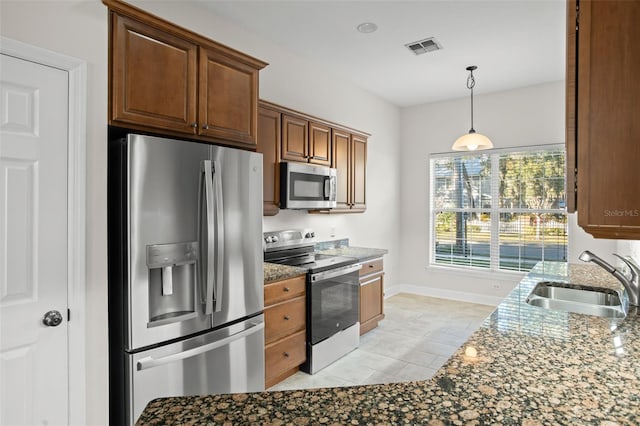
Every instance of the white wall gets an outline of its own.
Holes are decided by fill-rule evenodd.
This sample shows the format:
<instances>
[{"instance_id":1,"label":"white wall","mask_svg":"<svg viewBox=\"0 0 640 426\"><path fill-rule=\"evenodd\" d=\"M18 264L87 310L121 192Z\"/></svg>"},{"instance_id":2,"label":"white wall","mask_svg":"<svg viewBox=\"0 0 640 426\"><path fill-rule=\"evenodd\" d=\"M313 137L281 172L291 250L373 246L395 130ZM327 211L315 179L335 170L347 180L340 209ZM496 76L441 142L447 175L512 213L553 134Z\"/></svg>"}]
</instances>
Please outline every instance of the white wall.
<instances>
[{"instance_id":1,"label":"white wall","mask_svg":"<svg viewBox=\"0 0 640 426\"><path fill-rule=\"evenodd\" d=\"M211 15L189 2L135 2L139 6L178 24L271 63L260 75L260 97L270 101L371 133L368 155L368 211L363 214L344 216L313 216L299 212L285 212L273 218L265 218L265 230L293 227L316 227L320 236L328 236L330 227L334 226L339 236L349 236L354 244L384 248L391 252L385 261L388 282L395 281L399 252L398 236L399 174L399 109L352 85L331 76L330 70L320 69L272 44ZM86 302L87 336L87 425L102 425L108 423L107 289L106 212L107 70L107 8L97 0L43 1L15 1L1 0L0 5L0 33L4 36L85 60L88 64L87 157L87 298Z\"/></svg>"},{"instance_id":2,"label":"white wall","mask_svg":"<svg viewBox=\"0 0 640 426\"><path fill-rule=\"evenodd\" d=\"M522 274L495 273L471 274L456 272L442 268L428 268L428 246L430 217L428 195L429 182L427 168L429 154L449 151L454 140L469 130L469 97L460 99L406 108L402 110L401 197L401 231L400 284L412 286L414 290L429 294L439 294L491 302L507 294L514 285L518 283ZM564 143L564 82L554 82L503 92L474 96L474 126L477 131L490 137L496 148L514 147L531 145ZM569 260L575 263L580 252L587 248L610 259L609 254L615 250L615 241L594 239L577 227L575 215L570 215L569 226Z\"/></svg>"}]
</instances>

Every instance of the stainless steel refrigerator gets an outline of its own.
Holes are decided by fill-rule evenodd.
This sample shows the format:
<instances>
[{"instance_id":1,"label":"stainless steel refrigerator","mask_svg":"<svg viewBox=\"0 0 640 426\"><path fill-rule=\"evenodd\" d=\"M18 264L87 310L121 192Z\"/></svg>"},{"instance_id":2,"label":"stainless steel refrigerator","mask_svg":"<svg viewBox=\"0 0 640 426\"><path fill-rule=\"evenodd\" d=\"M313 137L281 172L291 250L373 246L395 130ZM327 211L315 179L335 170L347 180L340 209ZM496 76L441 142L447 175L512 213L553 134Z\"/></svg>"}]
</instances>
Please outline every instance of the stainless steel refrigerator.
<instances>
[{"instance_id":1,"label":"stainless steel refrigerator","mask_svg":"<svg viewBox=\"0 0 640 426\"><path fill-rule=\"evenodd\" d=\"M193 142L131 134L109 140L108 178L110 418L110 424L133 424L149 401L158 397L256 391L264 390L263 254L262 247L262 155L251 152Z\"/></svg>"}]
</instances>

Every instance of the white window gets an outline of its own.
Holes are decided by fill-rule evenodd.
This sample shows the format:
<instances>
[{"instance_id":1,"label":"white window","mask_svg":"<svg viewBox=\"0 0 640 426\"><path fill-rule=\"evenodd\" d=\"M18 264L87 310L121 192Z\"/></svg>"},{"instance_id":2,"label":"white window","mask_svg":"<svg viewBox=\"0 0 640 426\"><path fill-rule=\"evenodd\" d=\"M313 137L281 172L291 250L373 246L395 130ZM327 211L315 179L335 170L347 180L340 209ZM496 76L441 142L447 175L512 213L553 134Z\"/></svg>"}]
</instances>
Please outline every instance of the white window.
<instances>
[{"instance_id":1,"label":"white window","mask_svg":"<svg viewBox=\"0 0 640 426\"><path fill-rule=\"evenodd\" d=\"M455 267L466 267L493 270L529 271L538 261L567 261L567 216L565 208L565 150L561 144L525 148L467 153L434 154L430 157L431 205L431 237L430 264Z\"/></svg>"}]
</instances>

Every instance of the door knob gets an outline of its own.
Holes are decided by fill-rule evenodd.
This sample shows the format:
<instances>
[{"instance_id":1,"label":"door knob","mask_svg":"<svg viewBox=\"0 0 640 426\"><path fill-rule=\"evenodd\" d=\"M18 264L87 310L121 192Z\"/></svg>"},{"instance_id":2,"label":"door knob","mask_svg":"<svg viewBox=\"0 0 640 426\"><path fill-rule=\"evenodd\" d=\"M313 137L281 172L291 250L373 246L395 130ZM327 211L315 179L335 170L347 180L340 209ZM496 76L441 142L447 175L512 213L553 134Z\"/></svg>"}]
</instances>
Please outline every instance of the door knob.
<instances>
[{"instance_id":1,"label":"door knob","mask_svg":"<svg viewBox=\"0 0 640 426\"><path fill-rule=\"evenodd\" d=\"M57 326L62 322L63 318L60 312L56 310L52 310L45 313L45 314L42 320L42 321L44 325L53 327Z\"/></svg>"}]
</instances>

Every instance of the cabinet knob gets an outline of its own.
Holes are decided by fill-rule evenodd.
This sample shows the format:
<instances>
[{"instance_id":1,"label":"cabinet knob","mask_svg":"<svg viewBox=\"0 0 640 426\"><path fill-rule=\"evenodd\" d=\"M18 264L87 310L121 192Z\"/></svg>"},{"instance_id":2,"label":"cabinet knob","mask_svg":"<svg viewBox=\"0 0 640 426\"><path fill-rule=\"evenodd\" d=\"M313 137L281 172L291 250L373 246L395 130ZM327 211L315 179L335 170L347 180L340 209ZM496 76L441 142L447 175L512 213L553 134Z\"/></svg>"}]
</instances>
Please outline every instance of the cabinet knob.
<instances>
[{"instance_id":1,"label":"cabinet knob","mask_svg":"<svg viewBox=\"0 0 640 426\"><path fill-rule=\"evenodd\" d=\"M284 352L283 354L285 358L288 358L289 357L289 353L288 352Z\"/></svg>"},{"instance_id":2,"label":"cabinet knob","mask_svg":"<svg viewBox=\"0 0 640 426\"><path fill-rule=\"evenodd\" d=\"M374 266L375 265L371 264L370 263L369 268L373 268Z\"/></svg>"},{"instance_id":3,"label":"cabinet knob","mask_svg":"<svg viewBox=\"0 0 640 426\"><path fill-rule=\"evenodd\" d=\"M208 130L210 127L209 125L205 124L203 127L204 130Z\"/></svg>"},{"instance_id":4,"label":"cabinet knob","mask_svg":"<svg viewBox=\"0 0 640 426\"><path fill-rule=\"evenodd\" d=\"M285 317L284 315L284 320L289 320L290 318L290 317L286 315Z\"/></svg>"},{"instance_id":5,"label":"cabinet knob","mask_svg":"<svg viewBox=\"0 0 640 426\"><path fill-rule=\"evenodd\" d=\"M192 124L191 122L190 127L195 128L196 128L198 127L198 123L196 122L193 123Z\"/></svg>"},{"instance_id":6,"label":"cabinet knob","mask_svg":"<svg viewBox=\"0 0 640 426\"><path fill-rule=\"evenodd\" d=\"M284 287L283 291L285 292L289 292L290 290L290 288L288 287Z\"/></svg>"}]
</instances>

